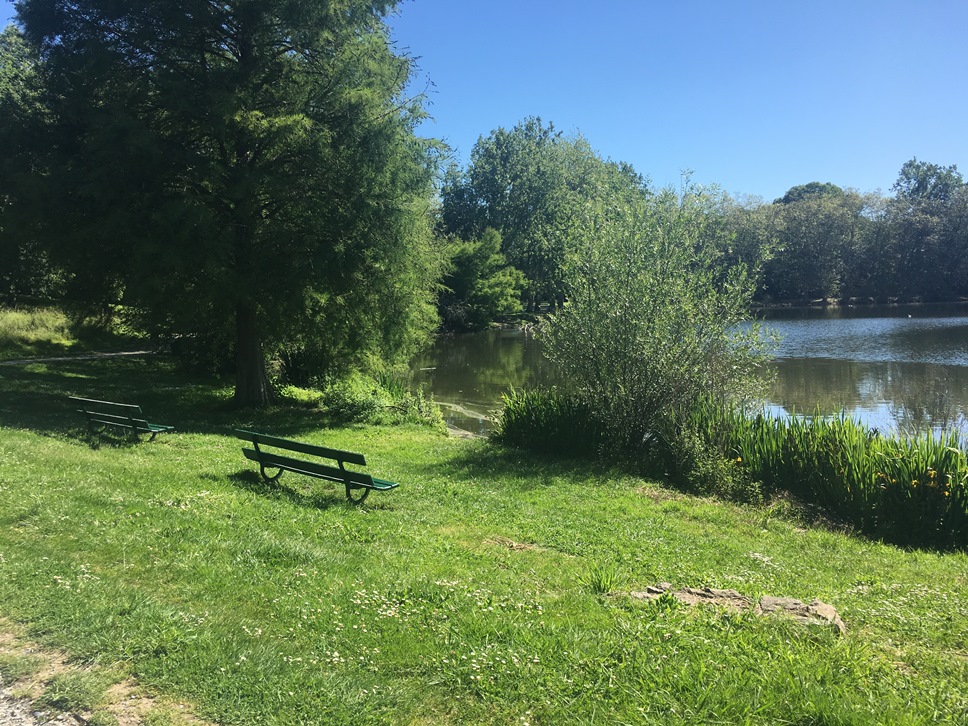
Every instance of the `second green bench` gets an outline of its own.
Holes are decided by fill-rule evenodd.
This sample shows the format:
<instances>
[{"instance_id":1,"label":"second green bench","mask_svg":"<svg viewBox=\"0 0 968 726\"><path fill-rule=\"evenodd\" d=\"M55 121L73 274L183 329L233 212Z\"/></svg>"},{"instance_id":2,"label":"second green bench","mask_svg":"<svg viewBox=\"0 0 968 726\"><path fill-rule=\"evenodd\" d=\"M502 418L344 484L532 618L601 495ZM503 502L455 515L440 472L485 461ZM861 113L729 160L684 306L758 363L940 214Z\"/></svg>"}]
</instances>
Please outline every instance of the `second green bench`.
<instances>
[{"instance_id":1,"label":"second green bench","mask_svg":"<svg viewBox=\"0 0 968 726\"><path fill-rule=\"evenodd\" d=\"M285 470L320 479L341 483L345 486L346 498L356 504L362 503L372 490L386 491L398 487L397 483L376 478L364 473L346 469L345 464L366 466L364 454L338 450L254 432L236 429L235 434L240 438L253 444L252 448L242 447L245 457L259 464L261 476L268 481L276 481ZM266 451L263 447L301 454L336 462L337 466L316 461L296 458L287 454L281 454L276 451ZM278 470L270 476L268 470ZM359 494L354 498L354 491Z\"/></svg>"},{"instance_id":2,"label":"second green bench","mask_svg":"<svg viewBox=\"0 0 968 726\"><path fill-rule=\"evenodd\" d=\"M127 430L136 438L141 434L148 434L152 440L158 433L171 431L174 427L148 422L139 405L105 401L71 396L69 400L74 404L79 406L78 411L86 417L89 428L93 429L97 426L111 426Z\"/></svg>"}]
</instances>

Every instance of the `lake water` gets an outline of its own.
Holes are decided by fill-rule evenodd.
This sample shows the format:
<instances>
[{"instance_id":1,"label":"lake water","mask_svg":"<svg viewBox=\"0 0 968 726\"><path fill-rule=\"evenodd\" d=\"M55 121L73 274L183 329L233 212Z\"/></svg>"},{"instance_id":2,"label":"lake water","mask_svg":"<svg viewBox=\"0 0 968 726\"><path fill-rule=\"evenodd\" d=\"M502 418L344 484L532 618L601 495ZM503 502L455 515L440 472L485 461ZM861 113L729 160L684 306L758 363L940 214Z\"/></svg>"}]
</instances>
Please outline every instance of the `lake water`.
<instances>
[{"instance_id":1,"label":"lake water","mask_svg":"<svg viewBox=\"0 0 968 726\"><path fill-rule=\"evenodd\" d=\"M968 304L774 310L764 315L764 323L781 337L773 365L777 376L765 406L774 414L845 412L882 431L929 430L962 422L968 414ZM540 340L526 331L487 331L438 338L432 348L413 362L415 383L431 393L441 407L449 425L484 435L491 430L504 393L511 389L556 381L553 369L541 354Z\"/></svg>"}]
</instances>

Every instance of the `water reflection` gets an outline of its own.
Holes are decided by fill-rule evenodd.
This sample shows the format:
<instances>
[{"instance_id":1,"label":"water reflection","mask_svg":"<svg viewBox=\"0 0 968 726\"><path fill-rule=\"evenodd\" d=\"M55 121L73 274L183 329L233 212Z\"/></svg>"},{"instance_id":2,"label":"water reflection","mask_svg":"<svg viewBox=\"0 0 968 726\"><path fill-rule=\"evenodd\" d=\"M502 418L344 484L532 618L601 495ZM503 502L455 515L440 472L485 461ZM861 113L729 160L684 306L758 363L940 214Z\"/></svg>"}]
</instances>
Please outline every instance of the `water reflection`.
<instances>
[{"instance_id":1,"label":"water reflection","mask_svg":"<svg viewBox=\"0 0 968 726\"><path fill-rule=\"evenodd\" d=\"M431 392L449 424L475 433L484 434L493 429L495 416L499 413L502 395L513 388L523 388L555 381L551 366L542 354L540 344L531 333L519 330L491 330L478 333L443 336L437 339L433 347L413 362L415 384Z\"/></svg>"},{"instance_id":2,"label":"water reflection","mask_svg":"<svg viewBox=\"0 0 968 726\"><path fill-rule=\"evenodd\" d=\"M775 362L776 379L769 397L771 406L778 412L808 414L816 413L831 414L845 411L870 426L883 431L911 433L949 427L959 423L968 413L968 367L964 366L895 362L879 363L812 358L786 358Z\"/></svg>"},{"instance_id":3,"label":"water reflection","mask_svg":"<svg viewBox=\"0 0 968 726\"><path fill-rule=\"evenodd\" d=\"M829 414L843 411L880 430L924 431L961 423L968 417L968 305L789 310L773 311L764 316L767 325L782 336L775 365L776 379L767 406L776 413ZM413 364L415 383L430 391L442 407L448 424L477 433L490 432L502 395L510 389L555 382L553 370L541 354L540 341L521 331L489 331L482 333L443 337Z\"/></svg>"}]
</instances>

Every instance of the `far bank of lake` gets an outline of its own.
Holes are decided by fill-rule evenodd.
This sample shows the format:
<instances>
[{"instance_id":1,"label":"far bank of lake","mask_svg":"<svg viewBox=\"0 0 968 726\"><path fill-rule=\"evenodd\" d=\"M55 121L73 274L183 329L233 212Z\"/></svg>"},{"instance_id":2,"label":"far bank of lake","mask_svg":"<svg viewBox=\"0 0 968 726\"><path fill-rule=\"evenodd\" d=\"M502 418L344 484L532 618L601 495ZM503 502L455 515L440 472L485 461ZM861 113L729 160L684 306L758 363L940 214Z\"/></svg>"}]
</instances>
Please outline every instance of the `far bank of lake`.
<instances>
[{"instance_id":1,"label":"far bank of lake","mask_svg":"<svg viewBox=\"0 0 968 726\"><path fill-rule=\"evenodd\" d=\"M968 304L922 305L779 309L762 312L763 321L781 337L774 364L776 380L766 403L768 410L780 414L820 412L826 414L844 412L881 431L922 430L953 425L968 415ZM450 425L479 434L487 434L500 407L502 393L514 388L555 383L555 371L542 354L540 337L525 330L491 330L478 333L438 337L433 347L413 362L415 382L433 395Z\"/></svg>"}]
</instances>

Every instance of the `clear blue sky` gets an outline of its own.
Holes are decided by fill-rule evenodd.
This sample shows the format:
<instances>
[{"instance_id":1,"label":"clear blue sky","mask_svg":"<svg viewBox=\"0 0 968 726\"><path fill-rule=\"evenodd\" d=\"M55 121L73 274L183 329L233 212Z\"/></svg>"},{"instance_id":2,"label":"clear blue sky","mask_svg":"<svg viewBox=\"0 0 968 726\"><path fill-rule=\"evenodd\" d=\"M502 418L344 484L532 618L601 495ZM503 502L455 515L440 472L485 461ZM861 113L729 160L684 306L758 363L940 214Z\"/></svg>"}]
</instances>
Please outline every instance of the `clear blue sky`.
<instances>
[{"instance_id":1,"label":"clear blue sky","mask_svg":"<svg viewBox=\"0 0 968 726\"><path fill-rule=\"evenodd\" d=\"M794 185L820 180L864 191L889 190L902 164L912 157L944 165L955 164L968 176L968 0L598 0L407 0L391 22L398 45L420 59L421 74L435 83L430 110L435 120L422 128L423 134L446 138L465 163L477 138L500 126L508 128L527 115L536 115L567 132L580 131L603 156L628 162L659 185L678 184L681 169L692 169L697 183L717 183L731 193L759 195L770 201Z\"/></svg>"},{"instance_id":2,"label":"clear blue sky","mask_svg":"<svg viewBox=\"0 0 968 726\"><path fill-rule=\"evenodd\" d=\"M771 201L793 185L816 181L887 193L903 162L913 157L944 165L955 164L968 176L968 0L598 0L404 0L390 21L398 48L420 59L416 88L431 80L431 120L421 127L420 134L443 138L454 148L457 160L465 164L477 138L500 126L509 128L528 115L536 115L565 132L580 131L603 156L629 162L658 185L677 184L681 170L690 169L696 182L718 184L731 193L757 195ZM4 26L13 13L10 0L0 0L0 20Z\"/></svg>"}]
</instances>

